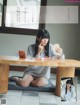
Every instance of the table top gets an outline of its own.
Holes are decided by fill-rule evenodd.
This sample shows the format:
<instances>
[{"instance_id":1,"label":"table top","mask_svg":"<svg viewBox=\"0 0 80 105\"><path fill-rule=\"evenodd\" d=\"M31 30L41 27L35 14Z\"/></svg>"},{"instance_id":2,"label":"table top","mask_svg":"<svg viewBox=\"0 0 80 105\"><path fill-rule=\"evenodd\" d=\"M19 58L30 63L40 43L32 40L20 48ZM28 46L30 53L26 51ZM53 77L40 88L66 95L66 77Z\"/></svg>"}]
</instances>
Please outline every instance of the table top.
<instances>
[{"instance_id":1,"label":"table top","mask_svg":"<svg viewBox=\"0 0 80 105\"><path fill-rule=\"evenodd\" d=\"M17 65L15 64L22 65L31 65L44 66L57 67L80 67L80 61L79 60L69 59L62 60L52 59L35 59L37 58L29 59L30 58L22 59L21 58L14 56L0 56L0 63L5 64L7 64L11 65L9 64Z\"/></svg>"}]
</instances>

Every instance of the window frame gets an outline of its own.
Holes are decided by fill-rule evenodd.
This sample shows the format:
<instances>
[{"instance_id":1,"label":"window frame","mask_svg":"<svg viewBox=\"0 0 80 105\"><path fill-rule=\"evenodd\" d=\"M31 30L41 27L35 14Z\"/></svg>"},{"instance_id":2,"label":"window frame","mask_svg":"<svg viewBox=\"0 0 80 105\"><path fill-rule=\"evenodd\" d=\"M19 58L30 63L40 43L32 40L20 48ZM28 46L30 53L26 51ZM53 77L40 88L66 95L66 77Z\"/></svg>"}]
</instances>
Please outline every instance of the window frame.
<instances>
[{"instance_id":1,"label":"window frame","mask_svg":"<svg viewBox=\"0 0 80 105\"><path fill-rule=\"evenodd\" d=\"M4 33L13 34L17 34L21 35L19 34L24 35L36 35L36 34L38 30L38 29L32 29L22 28L8 27L5 26L5 12L6 14L5 6L7 6L7 0L3 0L3 4L2 13L2 23L0 29L0 33ZM41 7L44 6L46 7L47 5L47 0L41 0L41 3L40 6L41 4L40 9L40 14L43 12L46 12L46 8L43 10L45 11L43 11ZM45 23L40 23L39 21L39 29L46 29L45 28ZM43 19L44 22L45 20L45 13L44 13L42 18L41 16L41 14L39 18L41 19L39 20Z\"/></svg>"}]
</instances>

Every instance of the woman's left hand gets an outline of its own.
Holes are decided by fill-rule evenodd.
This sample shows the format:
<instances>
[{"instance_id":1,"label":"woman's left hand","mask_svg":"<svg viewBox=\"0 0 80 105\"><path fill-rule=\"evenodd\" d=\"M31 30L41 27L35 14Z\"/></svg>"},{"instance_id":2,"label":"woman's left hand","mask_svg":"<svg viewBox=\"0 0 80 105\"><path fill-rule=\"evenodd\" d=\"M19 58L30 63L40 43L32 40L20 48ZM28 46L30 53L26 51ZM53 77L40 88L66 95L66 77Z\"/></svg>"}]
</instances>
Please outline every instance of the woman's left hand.
<instances>
[{"instance_id":1,"label":"woman's left hand","mask_svg":"<svg viewBox=\"0 0 80 105\"><path fill-rule=\"evenodd\" d=\"M62 49L59 44L54 44L53 46L53 50L56 55L62 55L63 52Z\"/></svg>"}]
</instances>

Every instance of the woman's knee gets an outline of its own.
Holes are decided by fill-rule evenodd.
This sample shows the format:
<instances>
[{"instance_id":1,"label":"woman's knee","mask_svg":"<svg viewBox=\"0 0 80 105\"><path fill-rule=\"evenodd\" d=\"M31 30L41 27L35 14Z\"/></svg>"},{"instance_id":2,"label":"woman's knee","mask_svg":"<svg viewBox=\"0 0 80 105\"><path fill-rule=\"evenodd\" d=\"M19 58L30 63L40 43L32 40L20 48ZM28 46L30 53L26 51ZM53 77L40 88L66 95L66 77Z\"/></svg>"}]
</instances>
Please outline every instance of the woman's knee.
<instances>
[{"instance_id":1,"label":"woman's knee","mask_svg":"<svg viewBox=\"0 0 80 105\"><path fill-rule=\"evenodd\" d=\"M28 87L33 79L34 78L30 75L25 75L21 81L18 83L23 87Z\"/></svg>"},{"instance_id":2,"label":"woman's knee","mask_svg":"<svg viewBox=\"0 0 80 105\"><path fill-rule=\"evenodd\" d=\"M37 86L39 87L44 86L47 84L48 84L48 80L46 78L40 77L42 78L39 78L33 81L32 84L32 85Z\"/></svg>"},{"instance_id":3,"label":"woman's knee","mask_svg":"<svg viewBox=\"0 0 80 105\"><path fill-rule=\"evenodd\" d=\"M37 85L40 86L44 86L49 83L48 82L47 80L45 81L42 80L38 81Z\"/></svg>"},{"instance_id":4,"label":"woman's knee","mask_svg":"<svg viewBox=\"0 0 80 105\"><path fill-rule=\"evenodd\" d=\"M22 80L21 82L20 80L20 85L23 87L27 87L31 84L27 81Z\"/></svg>"}]
</instances>

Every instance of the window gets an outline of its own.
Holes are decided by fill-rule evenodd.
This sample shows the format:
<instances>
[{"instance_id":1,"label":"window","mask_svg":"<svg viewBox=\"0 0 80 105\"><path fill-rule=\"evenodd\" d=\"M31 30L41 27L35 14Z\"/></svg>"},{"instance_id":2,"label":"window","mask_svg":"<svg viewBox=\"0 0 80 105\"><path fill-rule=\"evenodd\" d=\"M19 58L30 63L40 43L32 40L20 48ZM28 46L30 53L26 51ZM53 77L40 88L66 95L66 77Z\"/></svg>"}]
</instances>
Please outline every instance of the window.
<instances>
[{"instance_id":1,"label":"window","mask_svg":"<svg viewBox=\"0 0 80 105\"><path fill-rule=\"evenodd\" d=\"M1 28L0 32L8 33L21 34L35 35L38 29L40 29L45 28L45 24L40 24L40 20L43 19L41 15L40 15L42 11L41 7L46 5L47 1L48 0L3 0L3 7L2 14L2 18L1 20L2 24L0 28ZM43 17L45 17L45 13L44 12Z\"/></svg>"}]
</instances>

